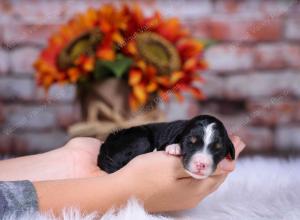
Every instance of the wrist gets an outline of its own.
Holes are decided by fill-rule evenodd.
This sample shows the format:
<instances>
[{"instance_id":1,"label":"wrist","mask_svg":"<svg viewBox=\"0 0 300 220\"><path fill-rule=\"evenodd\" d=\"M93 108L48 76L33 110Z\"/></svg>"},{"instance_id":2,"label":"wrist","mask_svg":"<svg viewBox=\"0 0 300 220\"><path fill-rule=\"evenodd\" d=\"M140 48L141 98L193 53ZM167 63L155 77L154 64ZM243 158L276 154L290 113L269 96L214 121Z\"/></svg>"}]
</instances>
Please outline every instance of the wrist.
<instances>
[{"instance_id":1,"label":"wrist","mask_svg":"<svg viewBox=\"0 0 300 220\"><path fill-rule=\"evenodd\" d=\"M127 200L132 198L138 200L142 205L146 206L149 199L150 198L153 191L152 185L150 189L148 186L149 185L145 183L145 180L142 174L136 170L135 171L135 166L125 166L125 167L115 173L110 175L114 175L118 176L115 178L120 179L116 182L122 183L120 187L126 195L127 196Z\"/></svg>"},{"instance_id":2,"label":"wrist","mask_svg":"<svg viewBox=\"0 0 300 220\"><path fill-rule=\"evenodd\" d=\"M130 197L136 197L136 193L138 186L137 181L135 181L134 176L135 175L133 175L125 169L122 169L112 174L108 174L113 178L114 178L113 182L119 184L120 184L118 188L122 189L122 193L126 196L127 196L129 200Z\"/></svg>"},{"instance_id":3,"label":"wrist","mask_svg":"<svg viewBox=\"0 0 300 220\"><path fill-rule=\"evenodd\" d=\"M70 155L63 150L63 148L59 148L45 153L40 154L40 157L46 162L44 167L44 171L45 171L44 175L39 178L41 179L37 179L34 181L49 180L68 179L73 178L74 168L74 164Z\"/></svg>"}]
</instances>

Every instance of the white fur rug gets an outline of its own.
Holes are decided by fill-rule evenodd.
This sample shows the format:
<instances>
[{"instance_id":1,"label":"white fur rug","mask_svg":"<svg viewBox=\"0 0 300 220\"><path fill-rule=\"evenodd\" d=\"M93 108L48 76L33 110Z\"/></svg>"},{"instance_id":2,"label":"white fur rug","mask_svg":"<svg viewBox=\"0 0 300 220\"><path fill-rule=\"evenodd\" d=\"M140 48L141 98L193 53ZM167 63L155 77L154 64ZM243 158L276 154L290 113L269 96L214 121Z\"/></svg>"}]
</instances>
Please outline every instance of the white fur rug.
<instances>
[{"instance_id":1,"label":"white fur rug","mask_svg":"<svg viewBox=\"0 0 300 220\"><path fill-rule=\"evenodd\" d=\"M130 201L125 208L116 213L110 211L101 217L94 213L84 216L77 210L68 209L64 213L63 219L68 220L77 220L81 219L88 220L93 220L97 219L106 220L165 220L170 219L199 220L217 220L221 219L228 220L240 219L247 220L259 219L284 220L300 220L300 159L283 160L283 159L269 159L258 157L253 158L246 158L239 161L236 171L229 176L226 181L219 190L207 198L195 209L183 212L170 214L162 216L147 214L141 206L134 201ZM17 219L32 219L45 220L54 219L49 214L48 216L37 214L29 214ZM6 220L11 220L16 219L14 215L6 218Z\"/></svg>"}]
</instances>

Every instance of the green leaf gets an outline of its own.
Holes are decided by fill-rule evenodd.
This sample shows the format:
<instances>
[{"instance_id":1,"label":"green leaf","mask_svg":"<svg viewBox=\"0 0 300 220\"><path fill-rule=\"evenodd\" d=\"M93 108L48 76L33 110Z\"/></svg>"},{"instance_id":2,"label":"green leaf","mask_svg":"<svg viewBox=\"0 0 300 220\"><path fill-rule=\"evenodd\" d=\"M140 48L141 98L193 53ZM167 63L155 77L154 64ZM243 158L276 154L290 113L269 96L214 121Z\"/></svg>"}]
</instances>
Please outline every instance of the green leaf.
<instances>
[{"instance_id":1,"label":"green leaf","mask_svg":"<svg viewBox=\"0 0 300 220\"><path fill-rule=\"evenodd\" d=\"M119 78L123 76L127 71L133 62L132 59L131 59L120 54L119 54L114 61L102 61L102 66L103 66L112 72L115 76Z\"/></svg>"},{"instance_id":2,"label":"green leaf","mask_svg":"<svg viewBox=\"0 0 300 220\"><path fill-rule=\"evenodd\" d=\"M119 78L121 78L128 70L132 64L133 63L132 59L131 59L120 54L119 53L114 61L109 61L97 60L96 63L94 73L95 79L99 80L104 78L110 75L113 75Z\"/></svg>"},{"instance_id":3,"label":"green leaf","mask_svg":"<svg viewBox=\"0 0 300 220\"><path fill-rule=\"evenodd\" d=\"M97 80L100 80L110 75L111 73L112 75L111 71L104 66L101 60L97 60L95 66L94 74L94 78Z\"/></svg>"}]
</instances>

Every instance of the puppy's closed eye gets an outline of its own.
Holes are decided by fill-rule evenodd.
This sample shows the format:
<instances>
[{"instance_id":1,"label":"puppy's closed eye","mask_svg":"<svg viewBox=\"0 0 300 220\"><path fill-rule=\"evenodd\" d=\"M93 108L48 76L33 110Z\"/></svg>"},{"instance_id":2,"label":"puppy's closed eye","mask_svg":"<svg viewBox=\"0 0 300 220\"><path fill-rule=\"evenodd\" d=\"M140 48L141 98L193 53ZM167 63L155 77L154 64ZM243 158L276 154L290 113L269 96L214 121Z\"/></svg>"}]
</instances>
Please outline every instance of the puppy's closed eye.
<instances>
[{"instance_id":1,"label":"puppy's closed eye","mask_svg":"<svg viewBox=\"0 0 300 220\"><path fill-rule=\"evenodd\" d=\"M216 149L220 149L222 146L222 144L221 143L218 143L214 144L214 146Z\"/></svg>"}]
</instances>

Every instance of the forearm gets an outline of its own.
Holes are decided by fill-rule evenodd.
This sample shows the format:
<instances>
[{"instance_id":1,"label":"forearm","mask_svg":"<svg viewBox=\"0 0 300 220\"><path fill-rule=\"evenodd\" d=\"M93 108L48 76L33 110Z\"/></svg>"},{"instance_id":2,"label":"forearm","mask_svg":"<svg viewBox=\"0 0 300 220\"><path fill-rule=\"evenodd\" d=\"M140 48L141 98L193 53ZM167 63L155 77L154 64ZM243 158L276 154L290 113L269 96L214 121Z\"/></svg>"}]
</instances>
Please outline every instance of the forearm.
<instances>
[{"instance_id":1,"label":"forearm","mask_svg":"<svg viewBox=\"0 0 300 220\"><path fill-rule=\"evenodd\" d=\"M84 179L80 179L60 180L52 181L34 182L34 184L38 197L40 211L45 212L52 210L55 214L59 215L64 208L69 207L73 207L80 208L84 212L91 212L96 211L100 213L103 213L113 207L119 207L126 203L126 202L133 194L132 184L118 174L113 174L102 177Z\"/></svg>"},{"instance_id":2,"label":"forearm","mask_svg":"<svg viewBox=\"0 0 300 220\"><path fill-rule=\"evenodd\" d=\"M59 153L61 149L55 150L46 153L29 156L19 157L20 158L11 159L0 161L0 180L3 181L29 180L34 181L52 179L54 175L58 179L68 178L68 176L65 176L72 173L73 168L72 164L66 162L68 158L66 158L64 154ZM56 169L60 166L60 170Z\"/></svg>"}]
</instances>

